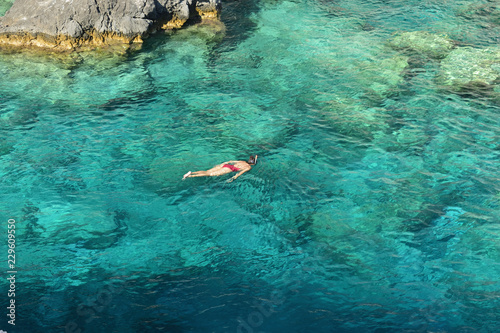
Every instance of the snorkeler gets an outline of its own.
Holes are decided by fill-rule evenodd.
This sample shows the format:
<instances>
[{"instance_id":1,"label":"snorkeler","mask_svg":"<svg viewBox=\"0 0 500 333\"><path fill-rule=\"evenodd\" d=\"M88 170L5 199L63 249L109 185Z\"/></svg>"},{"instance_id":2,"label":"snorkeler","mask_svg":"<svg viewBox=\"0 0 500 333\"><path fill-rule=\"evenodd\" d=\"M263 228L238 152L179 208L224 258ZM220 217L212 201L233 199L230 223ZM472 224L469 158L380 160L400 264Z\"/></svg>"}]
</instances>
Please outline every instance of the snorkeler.
<instances>
[{"instance_id":1,"label":"snorkeler","mask_svg":"<svg viewBox=\"0 0 500 333\"><path fill-rule=\"evenodd\" d=\"M232 172L239 172L231 178L226 182L232 182L244 173L248 171L257 163L257 159L258 155L250 156L249 161L228 161L220 164L208 170L204 171L198 171L192 172L190 171L183 176L183 180L189 177L219 176Z\"/></svg>"}]
</instances>

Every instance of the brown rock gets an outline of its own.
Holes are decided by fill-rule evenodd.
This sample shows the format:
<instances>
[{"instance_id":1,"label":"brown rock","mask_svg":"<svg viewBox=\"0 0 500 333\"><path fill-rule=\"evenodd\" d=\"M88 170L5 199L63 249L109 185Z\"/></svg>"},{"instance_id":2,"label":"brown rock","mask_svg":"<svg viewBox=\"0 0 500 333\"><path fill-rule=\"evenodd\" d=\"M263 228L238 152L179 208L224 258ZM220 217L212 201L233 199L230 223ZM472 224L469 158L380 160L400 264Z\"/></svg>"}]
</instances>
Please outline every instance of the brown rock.
<instances>
[{"instance_id":1,"label":"brown rock","mask_svg":"<svg viewBox=\"0 0 500 333\"><path fill-rule=\"evenodd\" d=\"M220 0L78 0L52 0L46 1L34 0L16 0L13 5L0 20L0 48L32 46L60 50L86 49L117 44L135 44L140 43L150 34L160 30L180 29L188 20L199 21L218 18L220 13Z\"/></svg>"}]
</instances>

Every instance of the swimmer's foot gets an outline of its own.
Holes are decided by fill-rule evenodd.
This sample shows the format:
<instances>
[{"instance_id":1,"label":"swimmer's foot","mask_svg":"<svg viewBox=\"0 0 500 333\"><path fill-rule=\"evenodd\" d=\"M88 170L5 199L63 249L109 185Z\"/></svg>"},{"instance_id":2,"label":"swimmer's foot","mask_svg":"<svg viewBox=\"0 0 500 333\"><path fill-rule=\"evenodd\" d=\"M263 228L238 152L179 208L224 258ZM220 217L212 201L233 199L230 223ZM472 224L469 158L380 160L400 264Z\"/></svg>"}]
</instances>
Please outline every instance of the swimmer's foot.
<instances>
[{"instance_id":1,"label":"swimmer's foot","mask_svg":"<svg viewBox=\"0 0 500 333\"><path fill-rule=\"evenodd\" d=\"M192 173L190 170L188 173L187 173L183 176L183 180L190 176Z\"/></svg>"}]
</instances>

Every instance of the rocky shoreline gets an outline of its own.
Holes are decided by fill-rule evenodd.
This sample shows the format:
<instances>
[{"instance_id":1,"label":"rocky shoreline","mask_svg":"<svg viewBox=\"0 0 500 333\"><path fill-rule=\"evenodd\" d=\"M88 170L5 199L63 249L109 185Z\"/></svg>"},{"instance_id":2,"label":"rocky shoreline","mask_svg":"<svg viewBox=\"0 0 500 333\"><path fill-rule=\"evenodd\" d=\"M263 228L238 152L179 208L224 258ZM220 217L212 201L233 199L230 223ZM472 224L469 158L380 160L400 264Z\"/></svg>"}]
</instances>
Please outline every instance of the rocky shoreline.
<instances>
[{"instance_id":1,"label":"rocky shoreline","mask_svg":"<svg viewBox=\"0 0 500 333\"><path fill-rule=\"evenodd\" d=\"M78 49L89 49L118 44L132 45L140 43L152 33L162 30L169 30L181 28L188 22L201 22L205 20L218 20L221 8L221 0L85 0L78 1L70 0L56 0L42 1L16 0L12 6L0 20L0 48L11 47L37 47L60 51L66 51Z\"/></svg>"}]
</instances>

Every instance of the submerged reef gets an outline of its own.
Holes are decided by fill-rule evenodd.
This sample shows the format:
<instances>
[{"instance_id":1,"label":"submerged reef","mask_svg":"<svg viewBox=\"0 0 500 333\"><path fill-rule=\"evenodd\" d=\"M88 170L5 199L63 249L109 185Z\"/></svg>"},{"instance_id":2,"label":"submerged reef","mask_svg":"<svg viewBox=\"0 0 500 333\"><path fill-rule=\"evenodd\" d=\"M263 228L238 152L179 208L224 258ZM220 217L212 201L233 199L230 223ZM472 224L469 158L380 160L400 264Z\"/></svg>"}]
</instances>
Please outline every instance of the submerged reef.
<instances>
[{"instance_id":1,"label":"submerged reef","mask_svg":"<svg viewBox=\"0 0 500 333\"><path fill-rule=\"evenodd\" d=\"M137 1L97 0L70 1L58 0L33 2L28 0L16 0L12 6L0 20L0 46L9 46L20 47L31 46L55 49L60 51L87 48L92 48L117 44L131 44L140 43L150 34L160 30L168 30L180 28L189 20L196 22L213 19L218 19L221 7L221 0L141 0Z\"/></svg>"},{"instance_id":2,"label":"submerged reef","mask_svg":"<svg viewBox=\"0 0 500 333\"><path fill-rule=\"evenodd\" d=\"M498 103L500 99L500 48L495 47L483 48L475 48L467 46L459 47L454 41L443 35L435 34L424 31L417 31L413 32L401 32L388 41L387 45L400 52L415 57L411 59L419 59L425 63L435 62L438 67L436 77L436 82L441 88L460 95L478 97L487 97Z\"/></svg>"},{"instance_id":3,"label":"submerged reef","mask_svg":"<svg viewBox=\"0 0 500 333\"><path fill-rule=\"evenodd\" d=\"M439 77L439 82L444 85L453 86L458 89L463 88L471 84L484 85L493 85L500 77L500 49L494 48L479 49L468 47L454 49L441 63L441 69Z\"/></svg>"},{"instance_id":4,"label":"submerged reef","mask_svg":"<svg viewBox=\"0 0 500 333\"><path fill-rule=\"evenodd\" d=\"M441 61L440 70L437 77L437 81L440 86L460 95L472 97L482 97L490 99L496 103L500 103L500 49L495 47L482 49L467 47L462 47L453 50L448 56Z\"/></svg>"},{"instance_id":5,"label":"submerged reef","mask_svg":"<svg viewBox=\"0 0 500 333\"><path fill-rule=\"evenodd\" d=\"M360 84L366 89L366 93L370 98L371 100L380 101L396 93L398 85L402 83L403 81L405 70L408 66L409 57L397 54L391 57L385 58L378 58L367 61L360 62L359 66L359 72L357 76Z\"/></svg>"},{"instance_id":6,"label":"submerged reef","mask_svg":"<svg viewBox=\"0 0 500 333\"><path fill-rule=\"evenodd\" d=\"M396 50L407 50L433 58L440 59L446 57L454 47L454 42L445 36L437 34L432 34L425 31L416 31L412 32L404 32L398 34L387 43Z\"/></svg>"}]
</instances>

